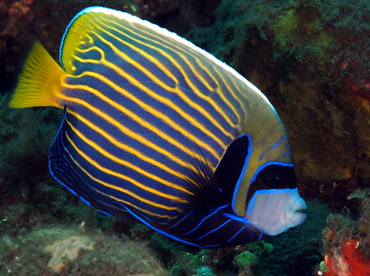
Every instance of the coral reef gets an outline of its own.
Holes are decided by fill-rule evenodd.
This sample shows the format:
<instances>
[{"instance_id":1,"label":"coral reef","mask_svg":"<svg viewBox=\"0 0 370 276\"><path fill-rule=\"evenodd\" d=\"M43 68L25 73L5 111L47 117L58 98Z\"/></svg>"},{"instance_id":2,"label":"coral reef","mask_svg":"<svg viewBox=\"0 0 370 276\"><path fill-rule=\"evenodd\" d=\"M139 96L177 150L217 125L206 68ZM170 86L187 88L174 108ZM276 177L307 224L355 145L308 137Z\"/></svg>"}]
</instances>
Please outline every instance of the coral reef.
<instances>
[{"instance_id":1,"label":"coral reef","mask_svg":"<svg viewBox=\"0 0 370 276\"><path fill-rule=\"evenodd\" d=\"M69 195L54 182L48 171L47 150L56 132L60 119L61 113L54 109L42 109L12 110L0 109L0 149L1 153L0 158L0 216L1 220L0 227L0 232L18 233L22 228L30 229L40 222L49 223L57 219L68 223L72 221L77 217L75 215L77 208L80 212L85 209L76 206L78 201ZM61 211L66 205L69 211L65 210Z\"/></svg>"},{"instance_id":2,"label":"coral reef","mask_svg":"<svg viewBox=\"0 0 370 276\"><path fill-rule=\"evenodd\" d=\"M369 260L364 259L361 252L361 246L359 249L359 241L353 240L347 240L340 245L341 252L334 252L329 254L325 256L325 265L324 272L321 271L317 274L328 276L361 276L370 274L370 267Z\"/></svg>"},{"instance_id":3,"label":"coral reef","mask_svg":"<svg viewBox=\"0 0 370 276\"><path fill-rule=\"evenodd\" d=\"M16 238L12 238L5 234L1 236L3 243L0 248L1 255L0 270L0 274L16 275L20 276L25 275L140 275L145 276L170 275L170 273L163 268L155 258L150 250L141 242L134 242L125 237L117 238L92 231L84 231L83 227L71 226L67 228L59 226L37 227L28 232L23 233Z\"/></svg>"},{"instance_id":4,"label":"coral reef","mask_svg":"<svg viewBox=\"0 0 370 276\"><path fill-rule=\"evenodd\" d=\"M325 231L324 248L325 259L320 265L320 269L317 274L328 276L360 276L370 274L370 188L357 190L348 197L349 200L355 200L360 206L360 214L357 219L351 218L350 214L344 215L334 214L330 214L327 219L327 227Z\"/></svg>"},{"instance_id":5,"label":"coral reef","mask_svg":"<svg viewBox=\"0 0 370 276\"><path fill-rule=\"evenodd\" d=\"M95 242L90 238L86 236L71 236L64 240L60 240L56 241L48 245L42 250L46 253L52 253L52 257L48 262L47 266L51 268L56 272L60 272L64 269L66 265L66 261L71 262L75 260L79 257L80 250L85 250L89 251L93 250L95 246Z\"/></svg>"}]
</instances>

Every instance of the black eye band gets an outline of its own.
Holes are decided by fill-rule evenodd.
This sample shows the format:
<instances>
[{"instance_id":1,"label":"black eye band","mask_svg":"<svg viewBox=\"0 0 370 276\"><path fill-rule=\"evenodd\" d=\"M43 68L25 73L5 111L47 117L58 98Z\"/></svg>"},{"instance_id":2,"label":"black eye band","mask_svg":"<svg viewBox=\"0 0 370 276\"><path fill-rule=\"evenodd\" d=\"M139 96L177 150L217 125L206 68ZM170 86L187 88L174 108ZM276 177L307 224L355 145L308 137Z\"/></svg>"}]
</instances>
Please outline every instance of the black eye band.
<instances>
[{"instance_id":1,"label":"black eye band","mask_svg":"<svg viewBox=\"0 0 370 276\"><path fill-rule=\"evenodd\" d=\"M289 167L278 165L270 165L265 168L260 172L258 177L260 181L261 181L263 185L270 189L285 188L295 188L296 186L296 178L295 173L293 167Z\"/></svg>"}]
</instances>

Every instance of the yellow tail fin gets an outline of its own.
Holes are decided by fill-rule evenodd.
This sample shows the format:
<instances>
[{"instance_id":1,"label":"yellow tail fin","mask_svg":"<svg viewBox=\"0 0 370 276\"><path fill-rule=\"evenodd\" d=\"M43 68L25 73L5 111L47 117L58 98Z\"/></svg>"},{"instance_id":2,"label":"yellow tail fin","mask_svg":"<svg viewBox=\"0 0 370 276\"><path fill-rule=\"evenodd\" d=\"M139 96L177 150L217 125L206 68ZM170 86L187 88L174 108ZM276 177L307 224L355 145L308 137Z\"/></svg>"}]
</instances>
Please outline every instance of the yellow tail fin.
<instances>
[{"instance_id":1,"label":"yellow tail fin","mask_svg":"<svg viewBox=\"0 0 370 276\"><path fill-rule=\"evenodd\" d=\"M39 41L35 39L26 57L23 65L20 71L15 87L8 103L8 106L12 108L23 108L41 106L54 106L59 108L63 108L57 103L57 96L61 90L61 82L67 74L62 69L54 60Z\"/></svg>"}]
</instances>

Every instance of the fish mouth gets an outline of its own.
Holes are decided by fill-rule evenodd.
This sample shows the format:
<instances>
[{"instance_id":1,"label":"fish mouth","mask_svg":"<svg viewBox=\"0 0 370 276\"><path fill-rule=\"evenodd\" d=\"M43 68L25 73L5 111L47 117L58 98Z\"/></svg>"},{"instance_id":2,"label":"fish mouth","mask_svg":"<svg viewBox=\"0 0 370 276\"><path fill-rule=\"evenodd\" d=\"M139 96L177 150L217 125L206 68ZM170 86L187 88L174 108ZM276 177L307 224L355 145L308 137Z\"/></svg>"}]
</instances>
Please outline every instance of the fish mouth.
<instances>
[{"instance_id":1,"label":"fish mouth","mask_svg":"<svg viewBox=\"0 0 370 276\"><path fill-rule=\"evenodd\" d=\"M293 204L292 210L293 209L294 211L292 212L297 213L301 213L306 214L307 206L304 200L300 197L298 197Z\"/></svg>"},{"instance_id":2,"label":"fish mouth","mask_svg":"<svg viewBox=\"0 0 370 276\"><path fill-rule=\"evenodd\" d=\"M307 216L306 209L307 211L307 206L305 202L302 198L298 196L298 197L293 204L293 205L290 211L290 216L288 211L286 214L286 216L285 218L291 221L293 226L293 227L303 223Z\"/></svg>"},{"instance_id":3,"label":"fish mouth","mask_svg":"<svg viewBox=\"0 0 370 276\"><path fill-rule=\"evenodd\" d=\"M307 208L301 208L303 209L299 209L294 212L297 213L307 214Z\"/></svg>"}]
</instances>

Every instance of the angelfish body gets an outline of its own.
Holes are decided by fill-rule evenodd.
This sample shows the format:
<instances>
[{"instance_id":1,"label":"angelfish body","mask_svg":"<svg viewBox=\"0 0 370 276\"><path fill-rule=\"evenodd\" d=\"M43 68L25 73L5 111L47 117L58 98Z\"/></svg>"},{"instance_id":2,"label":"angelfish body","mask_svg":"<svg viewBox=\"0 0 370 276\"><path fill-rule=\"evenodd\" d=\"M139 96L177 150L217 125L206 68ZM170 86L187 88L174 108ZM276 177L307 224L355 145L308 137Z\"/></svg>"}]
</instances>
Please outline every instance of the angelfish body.
<instances>
[{"instance_id":1,"label":"angelfish body","mask_svg":"<svg viewBox=\"0 0 370 276\"><path fill-rule=\"evenodd\" d=\"M150 227L176 240L201 247L222 247L257 241L269 235L276 235L303 222L306 216L299 211L307 207L298 193L286 132L280 119L272 106L260 91L231 68L191 43L164 29L126 13L100 7L90 7L78 13L66 29L60 49L61 69L38 41L34 42L24 64L9 103L9 107L18 108L38 106L54 106L64 110L63 120L50 150L49 169L54 178L89 205L104 213L124 218L133 217Z\"/></svg>"}]
</instances>

